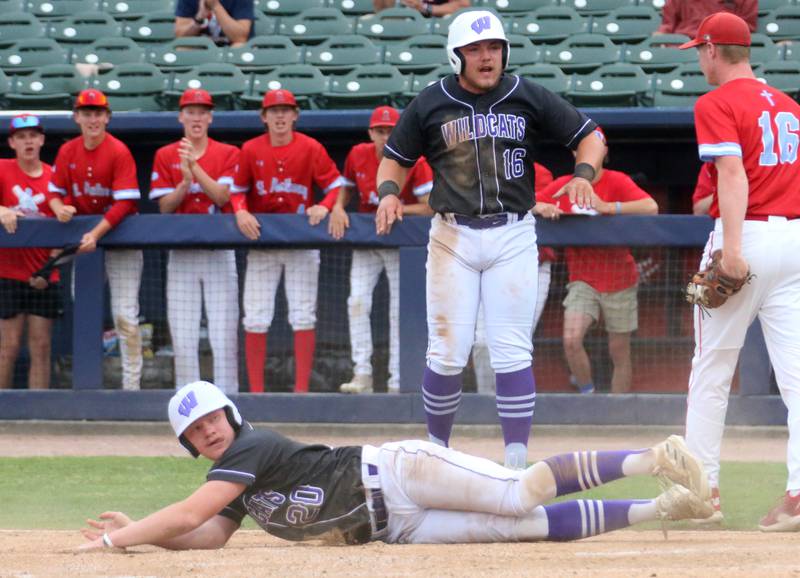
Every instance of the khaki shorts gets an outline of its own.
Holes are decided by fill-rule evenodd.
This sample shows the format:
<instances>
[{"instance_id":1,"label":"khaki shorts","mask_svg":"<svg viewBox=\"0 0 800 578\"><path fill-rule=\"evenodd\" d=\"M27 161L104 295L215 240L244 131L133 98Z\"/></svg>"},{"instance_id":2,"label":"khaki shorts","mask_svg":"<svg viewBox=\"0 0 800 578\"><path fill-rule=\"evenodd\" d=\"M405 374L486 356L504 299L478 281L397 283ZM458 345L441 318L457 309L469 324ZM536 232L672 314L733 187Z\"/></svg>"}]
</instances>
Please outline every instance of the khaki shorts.
<instances>
[{"instance_id":1,"label":"khaki shorts","mask_svg":"<svg viewBox=\"0 0 800 578\"><path fill-rule=\"evenodd\" d=\"M628 333L634 331L638 328L638 316L637 285L628 288L617 292L603 293L597 291L585 282L578 281L567 284L567 295L563 302L566 312L583 313L591 317L595 322L599 322L601 311L607 333Z\"/></svg>"}]
</instances>

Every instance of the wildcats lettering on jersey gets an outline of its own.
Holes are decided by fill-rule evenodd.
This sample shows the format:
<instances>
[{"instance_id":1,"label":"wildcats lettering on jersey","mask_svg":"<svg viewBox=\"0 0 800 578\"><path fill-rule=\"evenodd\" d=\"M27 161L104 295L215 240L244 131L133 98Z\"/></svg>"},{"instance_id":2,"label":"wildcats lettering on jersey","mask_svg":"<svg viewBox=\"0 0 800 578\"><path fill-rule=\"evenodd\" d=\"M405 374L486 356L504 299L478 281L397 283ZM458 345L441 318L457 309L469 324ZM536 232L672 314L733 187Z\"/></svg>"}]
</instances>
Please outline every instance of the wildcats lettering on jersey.
<instances>
[{"instance_id":1,"label":"wildcats lettering on jersey","mask_svg":"<svg viewBox=\"0 0 800 578\"><path fill-rule=\"evenodd\" d=\"M443 124L441 128L443 137L448 149L452 149L461 142L487 137L508 139L521 142L525 139L526 119L521 116L508 113L498 114L490 113L488 114L477 114L473 116L463 116ZM469 121L474 118L474 125Z\"/></svg>"}]
</instances>

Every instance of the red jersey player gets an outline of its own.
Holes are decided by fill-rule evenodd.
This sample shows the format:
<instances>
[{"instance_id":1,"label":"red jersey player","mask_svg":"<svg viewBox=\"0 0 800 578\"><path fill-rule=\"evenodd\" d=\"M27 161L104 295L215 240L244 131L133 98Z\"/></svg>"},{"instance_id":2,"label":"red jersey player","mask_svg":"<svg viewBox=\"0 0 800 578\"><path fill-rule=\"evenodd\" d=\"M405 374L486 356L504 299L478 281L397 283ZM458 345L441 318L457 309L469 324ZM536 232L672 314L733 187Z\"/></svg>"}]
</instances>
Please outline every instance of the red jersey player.
<instances>
[{"instance_id":1,"label":"red jersey player","mask_svg":"<svg viewBox=\"0 0 800 578\"><path fill-rule=\"evenodd\" d=\"M259 237L260 226L252 213L288 213L307 214L311 225L316 225L327 216L336 200L341 180L338 170L323 146L316 140L294 130L299 111L295 97L290 91L280 89L266 92L262 104L261 117L267 132L244 143L231 199L240 231L251 240ZM295 392L307 392L314 352L319 258L319 250L272 250L251 250L248 255L243 301L246 357L250 391L259 392L264 391L264 377L267 331L273 319L275 294L283 274L289 311L289 322L294 331L295 363ZM318 205L313 202L313 185L321 189L326 196Z\"/></svg>"},{"instance_id":2,"label":"red jersey player","mask_svg":"<svg viewBox=\"0 0 800 578\"><path fill-rule=\"evenodd\" d=\"M58 220L68 222L74 214L103 216L99 223L82 237L79 252L89 252L95 250L97 242L128 215L137 212L137 202L140 196L134 159L126 145L107 132L111 111L106 96L99 90L89 89L81 92L76 99L73 118L81 131L81 135L63 144L58 151L49 188L49 203ZM122 380L123 389L136 391L140 388L142 365L141 341L138 328L139 306L138 298L143 262L142 252L138 250L115 250L105 253L105 266L110 288L112 317L119 338L123 373Z\"/></svg>"},{"instance_id":3,"label":"red jersey player","mask_svg":"<svg viewBox=\"0 0 800 578\"><path fill-rule=\"evenodd\" d=\"M175 359L175 380L177 388L200 379L198 354L200 321L204 303L208 324L209 339L213 354L215 384L227 393L238 393L238 283L234 250L170 250L167 271L167 310ZM180 99L178 120L184 127L184 136L181 140L163 147L156 152L151 181L150 198L158 201L161 213L192 214L212 214L225 210L230 213L229 191L239 158L239 148L209 138L208 130L213 118L214 102L206 90L187 89Z\"/></svg>"},{"instance_id":4,"label":"red jersey player","mask_svg":"<svg viewBox=\"0 0 800 578\"><path fill-rule=\"evenodd\" d=\"M695 188L692 198L693 210L693 215L708 215L711 204L713 200L713 196L716 191L716 171L713 163L704 163L701 167L699 171Z\"/></svg>"},{"instance_id":5,"label":"red jersey player","mask_svg":"<svg viewBox=\"0 0 800 578\"><path fill-rule=\"evenodd\" d=\"M638 309L637 296L638 274L634 258L627 247L567 247L565 253L569 275L564 317L563 338L566 359L580 392L589 393L594 391L590 361L583 344L586 333L593 323L599 322L601 311L608 336L609 353L614 367L611 386L612 394L630 391L632 376L630 345L631 333L638 327ZM560 213L589 215L640 214L655 214L659 211L656 202L624 173L600 168L592 182L594 189L592 207L581 208L566 197L553 198L572 177L566 176L557 179L537 195L537 212L542 210L538 203L556 204L555 219ZM601 132L596 130L598 137L605 140Z\"/></svg>"},{"instance_id":6,"label":"red jersey player","mask_svg":"<svg viewBox=\"0 0 800 578\"><path fill-rule=\"evenodd\" d=\"M15 249L9 248L0 250L0 366L0 390L12 387L14 365L18 356L24 330L27 322L30 363L28 385L30 389L47 389L50 383L50 365L51 339L53 320L61 315L62 307L58 271L52 271L47 288L35 289L29 281L34 273L40 269L49 258L51 250L36 248ZM52 167L40 161L40 152L45 140L41 120L35 115L18 115L11 119L8 142L16 158L0 160L0 223L9 235L16 232L18 218L53 216L45 198Z\"/></svg>"},{"instance_id":7,"label":"red jersey player","mask_svg":"<svg viewBox=\"0 0 800 578\"><path fill-rule=\"evenodd\" d=\"M714 163L717 189L709 214L717 220L702 257L701 270L708 263L712 252L722 249L722 271L738 279L752 272L756 278L720 307L704 317L698 307L694 307L695 348L689 385L686 431L688 445L704 463L712 487L718 486L720 449L731 383L749 322L759 317L781 397L787 406L789 438L787 457L788 477L784 499L759 522L762 531L796 531L800 526L800 407L800 354L797 334L800 323L800 164L798 160L800 105L784 93L757 80L749 63L751 38L747 23L731 13L716 13L703 20L694 39L680 48L696 47L700 66L709 84L719 87L698 99L695 108L695 122L700 160Z\"/></svg>"},{"instance_id":8,"label":"red jersey player","mask_svg":"<svg viewBox=\"0 0 800 578\"><path fill-rule=\"evenodd\" d=\"M340 391L347 393L372 392L373 376L371 360L373 350L370 317L373 291L384 268L389 285L389 380L387 386L389 392L399 392L399 252L395 249L354 249L350 277L350 295L348 299L349 324L354 374L352 381L340 385ZM341 239L350 222L345 209L354 191L358 194L360 213L375 213L379 202L376 187L377 170L383 155L383 148L400 116L397 110L388 106L381 106L372 111L368 132L371 142L355 145L347 155L344 171L344 184L331 214L329 230L334 238ZM412 168L399 197L404 203L404 215L433 215L427 202L433 180L432 170L423 157Z\"/></svg>"}]
</instances>

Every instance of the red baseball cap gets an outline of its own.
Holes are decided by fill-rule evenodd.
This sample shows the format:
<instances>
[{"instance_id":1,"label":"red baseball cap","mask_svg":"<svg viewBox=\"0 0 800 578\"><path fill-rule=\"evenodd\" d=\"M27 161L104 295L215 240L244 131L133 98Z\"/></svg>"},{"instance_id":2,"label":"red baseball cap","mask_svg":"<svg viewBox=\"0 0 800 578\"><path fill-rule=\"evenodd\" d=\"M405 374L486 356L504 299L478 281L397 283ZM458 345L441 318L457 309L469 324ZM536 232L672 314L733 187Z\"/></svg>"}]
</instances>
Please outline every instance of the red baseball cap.
<instances>
[{"instance_id":1,"label":"red baseball cap","mask_svg":"<svg viewBox=\"0 0 800 578\"><path fill-rule=\"evenodd\" d=\"M751 36L748 24L741 18L733 13L725 12L718 12L708 16L700 23L694 39L681 45L679 49L686 49L709 43L721 45L730 45L751 46Z\"/></svg>"},{"instance_id":2,"label":"red baseball cap","mask_svg":"<svg viewBox=\"0 0 800 578\"><path fill-rule=\"evenodd\" d=\"M394 127L399 120L400 114L396 109L390 106L382 106L375 108L371 115L370 119L369 128L381 127L382 126Z\"/></svg>"},{"instance_id":3,"label":"red baseball cap","mask_svg":"<svg viewBox=\"0 0 800 578\"><path fill-rule=\"evenodd\" d=\"M25 129L32 129L37 130L42 133L44 133L44 129L42 125L41 120L38 116L25 113L24 114L20 114L13 117L10 122L9 135L13 135L17 131Z\"/></svg>"},{"instance_id":4,"label":"red baseball cap","mask_svg":"<svg viewBox=\"0 0 800 578\"><path fill-rule=\"evenodd\" d=\"M190 105L199 105L214 108L214 103L212 97L209 92L203 89L186 89L182 95L179 102L179 108Z\"/></svg>"},{"instance_id":5,"label":"red baseball cap","mask_svg":"<svg viewBox=\"0 0 800 578\"><path fill-rule=\"evenodd\" d=\"M285 89L269 90L264 96L262 103L262 109L278 106L288 106L297 107L297 103L293 93Z\"/></svg>"},{"instance_id":6,"label":"red baseball cap","mask_svg":"<svg viewBox=\"0 0 800 578\"><path fill-rule=\"evenodd\" d=\"M87 89L80 92L75 102L74 108L76 109L88 107L110 110L108 100L105 94L99 90L95 89Z\"/></svg>"}]
</instances>

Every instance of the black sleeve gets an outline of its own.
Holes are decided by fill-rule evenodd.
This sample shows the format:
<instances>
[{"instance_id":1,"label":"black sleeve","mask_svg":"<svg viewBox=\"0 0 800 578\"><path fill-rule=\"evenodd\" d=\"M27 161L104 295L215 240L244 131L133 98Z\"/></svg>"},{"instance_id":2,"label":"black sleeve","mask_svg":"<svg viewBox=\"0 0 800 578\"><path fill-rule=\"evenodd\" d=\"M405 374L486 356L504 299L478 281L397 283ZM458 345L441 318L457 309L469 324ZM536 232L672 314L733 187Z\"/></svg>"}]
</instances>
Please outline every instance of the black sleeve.
<instances>
[{"instance_id":1,"label":"black sleeve","mask_svg":"<svg viewBox=\"0 0 800 578\"><path fill-rule=\"evenodd\" d=\"M530 91L536 95L531 97L531 101L540 103L538 123L549 136L561 144L573 150L576 149L581 140L596 128L597 124L579 111L571 104L559 96L543 87L522 79L526 84L526 90Z\"/></svg>"},{"instance_id":2,"label":"black sleeve","mask_svg":"<svg viewBox=\"0 0 800 578\"><path fill-rule=\"evenodd\" d=\"M406 168L412 168L423 152L424 135L420 125L418 113L420 98L415 98L403 112L397 124L393 129L384 149L384 156L390 158Z\"/></svg>"},{"instance_id":3,"label":"black sleeve","mask_svg":"<svg viewBox=\"0 0 800 578\"><path fill-rule=\"evenodd\" d=\"M246 510L242 499L243 495L240 495L217 514L227 518L240 525L246 514Z\"/></svg>"},{"instance_id":4,"label":"black sleeve","mask_svg":"<svg viewBox=\"0 0 800 578\"><path fill-rule=\"evenodd\" d=\"M254 484L260 472L269 468L270 464L277 463L280 458L280 449L278 445L281 439L277 436L265 443L264 436L254 432L247 432L249 435L239 435L225 453L212 467L207 474L207 481L213 481L217 480L243 484L248 487Z\"/></svg>"}]
</instances>

